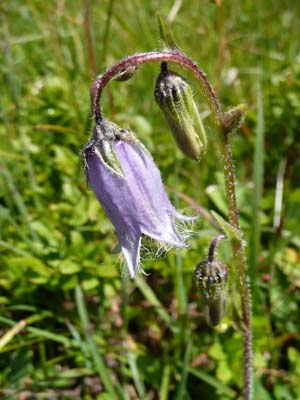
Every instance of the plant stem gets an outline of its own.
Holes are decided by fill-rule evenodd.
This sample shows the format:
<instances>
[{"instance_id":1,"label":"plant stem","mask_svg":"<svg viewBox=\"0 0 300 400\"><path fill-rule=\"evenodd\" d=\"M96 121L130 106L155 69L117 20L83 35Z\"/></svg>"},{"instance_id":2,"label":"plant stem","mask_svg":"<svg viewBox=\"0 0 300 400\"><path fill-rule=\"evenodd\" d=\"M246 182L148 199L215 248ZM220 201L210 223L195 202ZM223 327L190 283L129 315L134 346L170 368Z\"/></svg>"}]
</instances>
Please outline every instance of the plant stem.
<instances>
[{"instance_id":1,"label":"plant stem","mask_svg":"<svg viewBox=\"0 0 300 400\"><path fill-rule=\"evenodd\" d=\"M197 80L201 88L203 93L206 97L212 113L215 118L217 125L220 125L222 116L221 115L221 108L217 97L212 87L206 77L206 74L198 68L197 64L194 62L183 53L176 51L158 51L156 52L140 53L129 56L121 60L110 68L102 75L98 76L91 86L91 101L92 113L95 119L96 124L102 121L103 118L100 103L102 92L106 85L117 75L125 71L129 68L136 67L141 64L151 62L169 62L181 65L181 67L191 71Z\"/></svg>"},{"instance_id":2,"label":"plant stem","mask_svg":"<svg viewBox=\"0 0 300 400\"><path fill-rule=\"evenodd\" d=\"M235 189L235 181L231 148L229 140L229 134L225 127L222 113L220 103L204 72L200 70L195 62L179 51L158 51L156 52L140 53L129 56L121 60L111 67L102 75L97 77L91 87L91 102L92 112L96 125L100 123L103 119L102 110L100 103L102 93L109 81L119 74L126 72L129 68L136 67L141 64L151 62L170 63L174 63L192 72L208 102L217 126L221 134L223 144L224 172L226 192L228 200L229 216L229 221L232 226L236 228L238 239L232 239L233 254L235 259L238 278L238 285L241 297L242 317L243 323L245 327L243 334L243 360L244 382L244 400L252 400L252 337L251 314L251 299L249 283L248 283L246 262L242 232L239 225L238 216L238 212ZM138 283L141 285L142 281Z\"/></svg>"},{"instance_id":3,"label":"plant stem","mask_svg":"<svg viewBox=\"0 0 300 400\"><path fill-rule=\"evenodd\" d=\"M238 219L238 212L235 189L235 180L231 147L228 133L223 133L224 143L223 151L224 163L224 173L226 192L228 200L229 214L229 222L236 228L238 235L238 239L232 239L233 254L237 269L239 290L241 298L242 313L242 317L245 328L243 335L243 363L244 385L244 396L245 400L251 400L253 393L252 389L253 385L252 350L252 336L251 313L251 299L250 286L248 281L246 261L242 235Z\"/></svg>"}]
</instances>

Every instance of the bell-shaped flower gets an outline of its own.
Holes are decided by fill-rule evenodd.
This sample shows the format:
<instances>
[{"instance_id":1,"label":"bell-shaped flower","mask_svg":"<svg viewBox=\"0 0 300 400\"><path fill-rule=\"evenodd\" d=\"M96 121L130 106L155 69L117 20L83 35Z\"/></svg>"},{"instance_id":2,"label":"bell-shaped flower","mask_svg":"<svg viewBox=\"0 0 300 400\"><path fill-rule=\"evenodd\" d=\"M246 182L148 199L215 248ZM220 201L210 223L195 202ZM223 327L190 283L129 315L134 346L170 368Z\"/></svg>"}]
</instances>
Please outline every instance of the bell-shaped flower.
<instances>
[{"instance_id":1,"label":"bell-shaped flower","mask_svg":"<svg viewBox=\"0 0 300 400\"><path fill-rule=\"evenodd\" d=\"M164 188L160 172L150 154L130 131L123 130L111 122L104 121L97 128L92 139L85 147L83 151L84 162L86 169L87 180L104 210L114 226L119 241L118 248L124 255L131 277L134 277L140 261L141 235L146 235L155 240L177 247L188 247L184 241L184 235L180 234L176 226L176 220L183 220L190 219L178 213L169 200Z\"/></svg>"}]
</instances>

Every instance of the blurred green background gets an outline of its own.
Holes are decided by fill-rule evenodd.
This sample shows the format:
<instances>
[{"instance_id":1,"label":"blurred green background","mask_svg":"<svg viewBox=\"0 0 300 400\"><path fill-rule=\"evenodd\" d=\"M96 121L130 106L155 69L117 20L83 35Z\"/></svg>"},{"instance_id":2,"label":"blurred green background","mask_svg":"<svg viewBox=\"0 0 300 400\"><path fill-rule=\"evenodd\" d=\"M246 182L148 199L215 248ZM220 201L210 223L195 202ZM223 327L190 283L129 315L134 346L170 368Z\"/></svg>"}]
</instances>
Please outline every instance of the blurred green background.
<instances>
[{"instance_id":1,"label":"blurred green background","mask_svg":"<svg viewBox=\"0 0 300 400\"><path fill-rule=\"evenodd\" d=\"M176 149L163 117L153 98L153 92L159 65L152 64L141 67L133 79L125 83L112 82L103 94L103 105L106 116L124 127L130 127L150 150L160 168L170 197L176 206L192 214L201 213L189 250L171 251L157 260L147 253L143 265L149 276L139 275L136 281L121 277L123 269L120 259L111 253L116 241L112 226L86 184L79 152L89 136L91 127L89 89L93 79L120 58L132 53L155 50L160 47L156 17L157 11L168 18L177 43L206 73L221 99L224 110L243 102L248 104L248 116L241 130L232 139L241 223L245 233L253 293L255 400L300 400L300 143L300 3L292 0L240 1L188 1L88 0L28 1L5 0L1 3L0 70L1 84L0 137L0 397L7 399L223 399L240 399L242 383L242 348L240 334L235 331L229 302L227 318L214 330L206 325L192 278L195 266L205 257L208 244L217 232L206 215L211 209L226 217L221 157L218 152L217 135L203 99L195 86L195 95L203 114L209 140L209 150L199 164L185 158ZM234 271L234 264L227 243L221 243L218 249L219 257Z\"/></svg>"}]
</instances>

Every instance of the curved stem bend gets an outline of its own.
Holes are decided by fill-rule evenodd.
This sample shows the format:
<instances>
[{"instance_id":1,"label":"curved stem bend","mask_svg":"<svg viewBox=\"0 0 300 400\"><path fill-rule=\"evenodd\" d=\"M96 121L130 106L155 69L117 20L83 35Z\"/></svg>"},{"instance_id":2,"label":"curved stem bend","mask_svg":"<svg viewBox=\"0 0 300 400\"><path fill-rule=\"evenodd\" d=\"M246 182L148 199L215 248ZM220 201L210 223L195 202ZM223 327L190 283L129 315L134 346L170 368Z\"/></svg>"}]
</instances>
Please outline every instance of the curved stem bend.
<instances>
[{"instance_id":1,"label":"curved stem bend","mask_svg":"<svg viewBox=\"0 0 300 400\"><path fill-rule=\"evenodd\" d=\"M112 79L117 75L125 71L129 68L136 67L141 64L151 62L169 62L177 64L193 73L199 84L202 91L206 97L211 110L218 125L220 125L222 121L222 116L220 104L218 99L204 72L200 70L196 63L194 62L183 53L176 51L158 51L154 52L142 53L132 55L122 59L107 70L104 74L97 77L91 87L91 103L92 113L95 119L96 125L103 119L102 110L100 103L101 97L103 90L109 82Z\"/></svg>"},{"instance_id":2,"label":"curved stem bend","mask_svg":"<svg viewBox=\"0 0 300 400\"><path fill-rule=\"evenodd\" d=\"M159 51L135 54L122 59L107 70L104 74L97 77L91 87L91 105L93 117L97 126L103 119L103 115L100 103L102 93L107 84L116 76L128 71L133 70L140 64L151 62L165 62L178 64L183 68L189 70L197 80L201 89L207 100L215 120L223 142L224 174L226 191L228 200L229 218L230 224L235 227L238 233L238 239L232 240L232 247L238 275L238 283L241 299L242 317L245 328L243 335L243 341L244 355L243 359L244 381L244 400L252 400L252 378L253 374L252 367L252 337L251 314L251 296L248 282L245 252L242 233L239 225L235 186L235 180L232 155L229 139L229 134L225 129L220 103L215 93L204 72L200 70L196 63L179 51L171 50L173 51Z\"/></svg>"}]
</instances>

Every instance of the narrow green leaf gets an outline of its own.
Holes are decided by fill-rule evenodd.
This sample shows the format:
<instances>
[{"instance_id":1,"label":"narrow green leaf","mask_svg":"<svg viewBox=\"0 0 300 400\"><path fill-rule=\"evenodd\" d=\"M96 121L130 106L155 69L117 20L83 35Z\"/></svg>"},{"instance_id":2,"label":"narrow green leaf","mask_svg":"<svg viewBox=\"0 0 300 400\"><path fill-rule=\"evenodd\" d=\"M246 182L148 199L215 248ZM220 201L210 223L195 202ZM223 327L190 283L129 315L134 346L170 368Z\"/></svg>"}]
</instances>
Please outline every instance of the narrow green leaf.
<instances>
[{"instance_id":1,"label":"narrow green leaf","mask_svg":"<svg viewBox=\"0 0 300 400\"><path fill-rule=\"evenodd\" d=\"M142 277L138 276L136 276L135 281L137 286L140 290L146 299L155 307L156 311L162 319L169 327L171 329L174 331L175 328L172 320L170 316L158 299L155 294L151 288Z\"/></svg>"},{"instance_id":2,"label":"narrow green leaf","mask_svg":"<svg viewBox=\"0 0 300 400\"><path fill-rule=\"evenodd\" d=\"M44 330L37 328L28 326L26 325L32 321L28 319L27 319L24 327L23 325L20 326L30 333L37 337L41 337L58 342L66 346L67 347L71 347L74 343L73 341L66 337L62 335L50 332L51 331ZM3 317L0 316L0 322L4 323L12 327L16 326L17 324L16 322L7 318Z\"/></svg>"},{"instance_id":3,"label":"narrow green leaf","mask_svg":"<svg viewBox=\"0 0 300 400\"><path fill-rule=\"evenodd\" d=\"M130 349L127 354L128 362L132 375L132 376L137 393L138 393L139 399L144 400L148 399L147 398L146 389L143 381L141 378L138 368L136 360L136 356L134 352Z\"/></svg>"},{"instance_id":4,"label":"narrow green leaf","mask_svg":"<svg viewBox=\"0 0 300 400\"><path fill-rule=\"evenodd\" d=\"M264 155L264 114L263 101L262 72L260 69L257 85L257 118L256 135L253 167L254 165L253 177L254 187L253 191L252 220L252 233L250 241L250 269L249 271L252 276L255 276L257 260L260 250L260 239L261 235L260 220L260 212L261 206L263 185L264 163L263 157Z\"/></svg>"},{"instance_id":5,"label":"narrow green leaf","mask_svg":"<svg viewBox=\"0 0 300 400\"><path fill-rule=\"evenodd\" d=\"M169 398L170 381L171 375L171 367L170 365L166 365L163 370L162 379L159 395L159 400L168 400Z\"/></svg>"},{"instance_id":6,"label":"narrow green leaf","mask_svg":"<svg viewBox=\"0 0 300 400\"><path fill-rule=\"evenodd\" d=\"M218 223L220 227L224 232L226 234L227 238L235 240L239 240L239 233L231 224L224 220L224 218L214 211L211 211L212 216L213 216Z\"/></svg>"},{"instance_id":7,"label":"narrow green leaf","mask_svg":"<svg viewBox=\"0 0 300 400\"><path fill-rule=\"evenodd\" d=\"M181 377L177 390L176 395L176 400L181 400L185 398L186 398L186 389L188 376L190 371L189 370L189 364L191 355L192 347L192 342L190 339L187 343L186 349L184 354L184 358L182 366ZM189 336L189 334L186 335Z\"/></svg>"},{"instance_id":8,"label":"narrow green leaf","mask_svg":"<svg viewBox=\"0 0 300 400\"><path fill-rule=\"evenodd\" d=\"M234 390L233 390L228 386L207 373L198 369L194 368L189 368L189 372L193 375L205 382L216 389L218 393L223 394L227 396L231 399L236 398L236 394Z\"/></svg>"},{"instance_id":9,"label":"narrow green leaf","mask_svg":"<svg viewBox=\"0 0 300 400\"><path fill-rule=\"evenodd\" d=\"M75 289L75 298L78 312L82 327L84 331L86 340L89 347L90 353L94 363L96 369L102 381L104 386L111 397L114 399L123 398L118 396L111 378L102 356L93 338L91 331L89 318L84 299L83 293L79 284Z\"/></svg>"},{"instance_id":10,"label":"narrow green leaf","mask_svg":"<svg viewBox=\"0 0 300 400\"><path fill-rule=\"evenodd\" d=\"M157 16L159 28L159 33L163 46L164 46L169 49L179 50L180 52L180 49L176 43L174 38L172 34L168 23L166 19L159 13L157 13Z\"/></svg>"}]
</instances>

